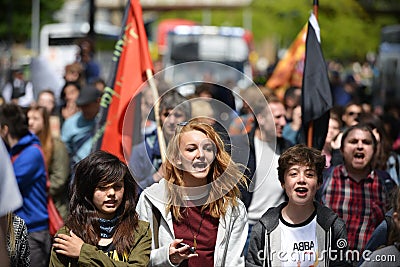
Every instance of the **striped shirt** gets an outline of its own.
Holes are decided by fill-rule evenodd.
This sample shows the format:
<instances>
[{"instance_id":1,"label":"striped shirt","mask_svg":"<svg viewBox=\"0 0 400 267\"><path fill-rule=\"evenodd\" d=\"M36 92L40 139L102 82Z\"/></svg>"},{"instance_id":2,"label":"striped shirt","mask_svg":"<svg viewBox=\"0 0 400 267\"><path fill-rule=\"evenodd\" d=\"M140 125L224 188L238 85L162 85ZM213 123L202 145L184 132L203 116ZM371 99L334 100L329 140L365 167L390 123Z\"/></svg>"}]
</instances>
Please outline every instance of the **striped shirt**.
<instances>
[{"instance_id":1,"label":"striped shirt","mask_svg":"<svg viewBox=\"0 0 400 267\"><path fill-rule=\"evenodd\" d=\"M343 219L346 225L348 237L349 250L357 250L362 252L372 233L384 218L388 198L385 191L384 185L378 177L376 172L372 171L366 178L358 182L353 179L348 175L347 171L343 165L339 165L334 169L332 178L327 186L325 197L325 204L329 207Z\"/></svg>"}]
</instances>

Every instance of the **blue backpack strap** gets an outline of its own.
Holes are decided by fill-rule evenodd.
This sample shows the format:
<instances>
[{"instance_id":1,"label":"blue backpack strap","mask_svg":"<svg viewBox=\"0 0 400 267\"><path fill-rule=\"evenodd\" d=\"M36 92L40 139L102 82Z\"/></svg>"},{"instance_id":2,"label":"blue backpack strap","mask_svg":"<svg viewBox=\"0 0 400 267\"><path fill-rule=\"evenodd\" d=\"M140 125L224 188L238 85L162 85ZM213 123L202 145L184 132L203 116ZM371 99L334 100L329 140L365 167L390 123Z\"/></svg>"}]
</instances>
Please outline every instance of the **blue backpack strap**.
<instances>
[{"instance_id":1,"label":"blue backpack strap","mask_svg":"<svg viewBox=\"0 0 400 267\"><path fill-rule=\"evenodd\" d=\"M396 182L392 179L392 178L386 171L380 170L375 170L379 179L383 185L386 192L386 193L390 195L397 186Z\"/></svg>"}]
</instances>

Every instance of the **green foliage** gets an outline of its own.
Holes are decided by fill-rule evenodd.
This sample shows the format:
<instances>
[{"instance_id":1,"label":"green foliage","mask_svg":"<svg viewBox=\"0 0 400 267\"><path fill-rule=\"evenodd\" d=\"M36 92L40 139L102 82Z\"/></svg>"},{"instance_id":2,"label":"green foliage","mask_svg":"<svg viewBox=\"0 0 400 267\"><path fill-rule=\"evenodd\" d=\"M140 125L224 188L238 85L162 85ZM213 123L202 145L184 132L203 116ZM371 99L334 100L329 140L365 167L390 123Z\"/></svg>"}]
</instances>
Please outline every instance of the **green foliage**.
<instances>
[{"instance_id":1,"label":"green foliage","mask_svg":"<svg viewBox=\"0 0 400 267\"><path fill-rule=\"evenodd\" d=\"M0 10L0 41L11 41L21 43L28 41L31 34L31 27L32 1L0 0L0 6L2 7ZM53 22L52 17L55 11L59 10L62 6L65 0L40 0L40 21L41 25Z\"/></svg>"},{"instance_id":2,"label":"green foliage","mask_svg":"<svg viewBox=\"0 0 400 267\"><path fill-rule=\"evenodd\" d=\"M326 59L333 59L345 62L355 60L365 61L365 55L371 51L377 52L380 36L380 30L382 26L391 24L400 23L400 18L394 15L386 14L379 16L367 13L357 0L319 0L318 19L321 31L321 40L323 52ZM268 40L274 42L278 48L288 48L299 32L308 20L310 13L313 11L312 0L253 0L250 7L252 20L252 30L256 44ZM243 26L243 9L235 9L231 10L211 10L212 25L239 26ZM162 13L159 19L170 18L183 18L192 20L202 23L202 19L203 11L185 11L174 11Z\"/></svg>"},{"instance_id":3,"label":"green foliage","mask_svg":"<svg viewBox=\"0 0 400 267\"><path fill-rule=\"evenodd\" d=\"M365 60L365 55L371 51L377 51L380 35L380 31L381 27L389 24L400 23L400 20L394 16L386 15L382 17L374 17L370 14L366 13L356 0L326 0L319 1L318 18L320 29L322 48L326 59L336 59L345 62L355 60ZM313 9L311 0L253 0L252 4L253 16L253 30L256 41L260 41L266 38L271 38L278 41L278 45L284 48L289 46L303 26L307 21L309 16Z\"/></svg>"},{"instance_id":4,"label":"green foliage","mask_svg":"<svg viewBox=\"0 0 400 267\"><path fill-rule=\"evenodd\" d=\"M343 61L358 60L364 60L367 52L377 51L380 37L380 30L382 26L400 23L400 16L386 14L382 15L367 13L360 4L361 0L319 0L318 18L321 31L322 48L326 59L334 59ZM309 16L313 9L311 0L253 0L250 6L245 8L251 13L252 30L256 44L260 44L266 40L272 41L279 48L288 48L296 36L308 20ZM31 32L31 21L32 1L0 0L0 41L28 42ZM179 10L160 13L159 20L170 18L180 18L192 20L203 24L203 18L210 14L211 20L211 25L222 26L243 26L244 16L244 9L238 8L234 9L219 9L210 11L196 10ZM40 0L40 20L41 26L53 22L53 14L61 8L64 0ZM381 1L387 3L392 0Z\"/></svg>"}]
</instances>

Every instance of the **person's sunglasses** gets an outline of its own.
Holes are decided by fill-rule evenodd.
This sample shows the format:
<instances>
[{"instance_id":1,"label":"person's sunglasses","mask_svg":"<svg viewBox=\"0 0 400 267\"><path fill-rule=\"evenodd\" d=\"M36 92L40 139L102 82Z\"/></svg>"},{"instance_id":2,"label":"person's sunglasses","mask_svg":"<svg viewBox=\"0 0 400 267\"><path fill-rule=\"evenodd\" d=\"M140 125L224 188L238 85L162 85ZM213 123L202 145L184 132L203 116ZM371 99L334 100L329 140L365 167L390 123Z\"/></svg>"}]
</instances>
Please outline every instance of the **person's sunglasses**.
<instances>
[{"instance_id":1,"label":"person's sunglasses","mask_svg":"<svg viewBox=\"0 0 400 267\"><path fill-rule=\"evenodd\" d=\"M361 115L361 113L353 112L348 112L347 115L352 116L356 116L354 115L359 116Z\"/></svg>"}]
</instances>

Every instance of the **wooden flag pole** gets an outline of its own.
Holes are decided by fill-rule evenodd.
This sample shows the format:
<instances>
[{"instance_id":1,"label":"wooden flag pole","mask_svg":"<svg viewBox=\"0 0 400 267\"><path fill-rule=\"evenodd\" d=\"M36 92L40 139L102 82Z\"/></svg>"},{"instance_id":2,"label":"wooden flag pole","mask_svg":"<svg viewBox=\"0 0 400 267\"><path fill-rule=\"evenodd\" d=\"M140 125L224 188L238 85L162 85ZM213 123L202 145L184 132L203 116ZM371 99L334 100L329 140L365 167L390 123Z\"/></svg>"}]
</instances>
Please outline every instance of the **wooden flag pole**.
<instances>
[{"instance_id":1,"label":"wooden flag pole","mask_svg":"<svg viewBox=\"0 0 400 267\"><path fill-rule=\"evenodd\" d=\"M166 147L165 140L162 129L161 122L159 114L159 108L160 104L158 90L155 83L153 74L151 69L146 69L146 75L151 88L153 93L154 105L154 111L155 119L157 127L157 133L162 163L164 163L166 159Z\"/></svg>"},{"instance_id":2,"label":"wooden flag pole","mask_svg":"<svg viewBox=\"0 0 400 267\"><path fill-rule=\"evenodd\" d=\"M313 0L313 12L316 18L317 20L318 18L318 10L319 4L318 0Z\"/></svg>"}]
</instances>

